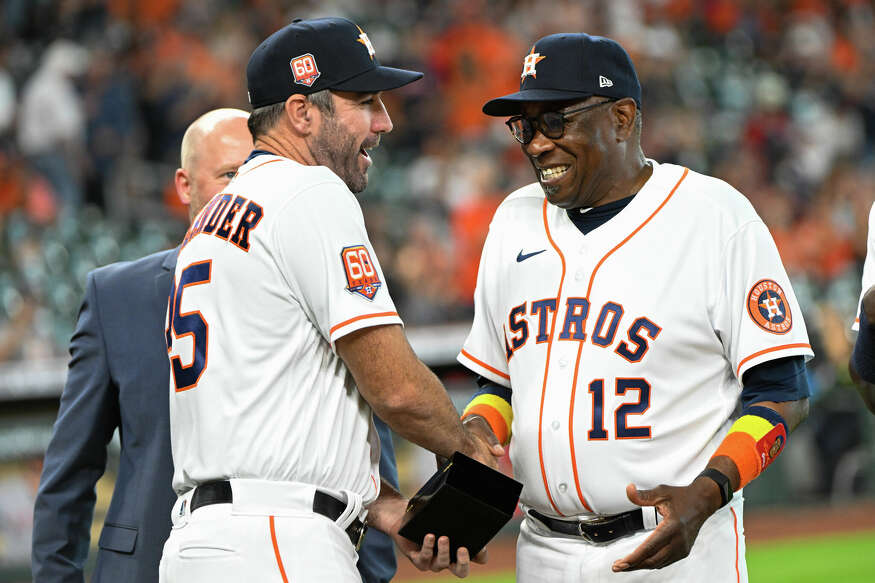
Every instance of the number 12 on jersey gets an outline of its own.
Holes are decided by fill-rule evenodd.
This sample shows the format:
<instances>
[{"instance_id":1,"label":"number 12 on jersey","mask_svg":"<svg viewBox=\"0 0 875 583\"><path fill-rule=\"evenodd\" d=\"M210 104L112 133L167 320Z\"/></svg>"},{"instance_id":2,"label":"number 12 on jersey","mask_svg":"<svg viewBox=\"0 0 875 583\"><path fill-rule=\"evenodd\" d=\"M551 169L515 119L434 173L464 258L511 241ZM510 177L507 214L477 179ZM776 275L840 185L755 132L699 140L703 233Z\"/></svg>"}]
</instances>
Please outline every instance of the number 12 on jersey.
<instances>
[{"instance_id":1,"label":"number 12 on jersey","mask_svg":"<svg viewBox=\"0 0 875 583\"><path fill-rule=\"evenodd\" d=\"M173 342L189 335L192 339L192 357L189 365L183 365L179 355L171 356L172 378L176 392L195 388L207 365L207 353L209 337L209 327L200 311L181 312L182 297L186 287L210 283L211 276L211 259L189 265L182 271L178 286L175 281L168 299L168 325L166 329L166 341L168 352L172 349Z\"/></svg>"},{"instance_id":2,"label":"number 12 on jersey","mask_svg":"<svg viewBox=\"0 0 875 583\"><path fill-rule=\"evenodd\" d=\"M616 408L614 415L615 439L646 439L651 437L651 426L628 426L627 415L641 415L650 408L650 384L643 378L617 378L615 388L615 394L620 397L632 390L637 390L639 394L638 401L633 403L625 403ZM609 440L608 432L605 427L604 414L604 387L605 383L604 379L595 379L588 385L592 400L592 426L587 435L589 440Z\"/></svg>"}]
</instances>

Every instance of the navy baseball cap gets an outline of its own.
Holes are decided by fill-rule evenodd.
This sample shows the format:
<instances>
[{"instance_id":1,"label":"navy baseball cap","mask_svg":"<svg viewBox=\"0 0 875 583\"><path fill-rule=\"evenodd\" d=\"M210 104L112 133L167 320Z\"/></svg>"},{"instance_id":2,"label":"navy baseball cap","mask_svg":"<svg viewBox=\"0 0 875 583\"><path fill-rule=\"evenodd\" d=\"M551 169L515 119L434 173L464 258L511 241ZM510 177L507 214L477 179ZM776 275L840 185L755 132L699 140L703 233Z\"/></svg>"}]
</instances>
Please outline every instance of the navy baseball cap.
<instances>
[{"instance_id":1,"label":"navy baseball cap","mask_svg":"<svg viewBox=\"0 0 875 583\"><path fill-rule=\"evenodd\" d=\"M595 95L618 98L631 97L641 109L641 88L637 74L629 56L619 43L608 38L580 33L559 33L540 38L524 59L519 91L487 102L483 107L483 113L493 116L509 116L519 114L523 102L562 101L573 99L582 99Z\"/></svg>"},{"instance_id":2,"label":"navy baseball cap","mask_svg":"<svg viewBox=\"0 0 875 583\"><path fill-rule=\"evenodd\" d=\"M251 55L246 70L249 100L253 109L284 101L293 94L310 94L326 89L370 93L398 88L421 78L424 73L381 66L367 34L353 22L345 18L333 17L306 20L296 19L264 40Z\"/></svg>"}]
</instances>

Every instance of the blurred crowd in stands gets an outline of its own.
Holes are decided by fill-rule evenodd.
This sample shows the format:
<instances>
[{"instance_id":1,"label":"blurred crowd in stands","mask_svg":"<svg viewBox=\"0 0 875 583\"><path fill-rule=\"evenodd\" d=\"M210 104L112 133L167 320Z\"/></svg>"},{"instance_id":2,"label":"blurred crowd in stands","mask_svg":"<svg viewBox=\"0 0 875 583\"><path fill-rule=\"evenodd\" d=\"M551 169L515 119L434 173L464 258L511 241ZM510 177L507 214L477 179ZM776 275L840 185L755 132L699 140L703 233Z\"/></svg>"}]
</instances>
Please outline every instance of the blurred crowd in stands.
<instances>
[{"instance_id":1,"label":"blurred crowd in stands","mask_svg":"<svg viewBox=\"0 0 875 583\"><path fill-rule=\"evenodd\" d=\"M214 107L247 107L244 71L249 54L263 38L293 18L334 14L350 16L366 29L381 62L426 71L424 80L385 96L396 130L384 139L362 201L369 230L402 317L409 326L469 319L480 249L492 212L508 192L534 180L532 171L502 122L479 113L484 100L517 89L523 56L536 38L558 31L584 31L616 38L629 50L643 80L644 153L658 161L676 163L723 178L747 195L770 227L803 306L816 351L815 386L825 389L842 380L866 247L867 214L875 194L875 14L869 0L499 0L289 2L274 0L3 0L0 13L0 361L64 355L76 317L87 272L97 266L174 246L184 232L186 215L175 199L171 183L183 130L200 114Z\"/></svg>"}]
</instances>

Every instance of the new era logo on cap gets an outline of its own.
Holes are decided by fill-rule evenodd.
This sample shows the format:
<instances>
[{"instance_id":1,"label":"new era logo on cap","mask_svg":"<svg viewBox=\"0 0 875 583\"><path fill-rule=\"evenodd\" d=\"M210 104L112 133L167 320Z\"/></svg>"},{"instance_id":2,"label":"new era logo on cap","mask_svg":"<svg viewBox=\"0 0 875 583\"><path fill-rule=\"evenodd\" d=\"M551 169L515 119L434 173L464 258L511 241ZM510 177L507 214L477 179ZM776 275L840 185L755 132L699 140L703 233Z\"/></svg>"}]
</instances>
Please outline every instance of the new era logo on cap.
<instances>
[{"instance_id":1,"label":"new era logo on cap","mask_svg":"<svg viewBox=\"0 0 875 583\"><path fill-rule=\"evenodd\" d=\"M611 87L613 86L613 82L609 79L607 77L599 75L599 87L602 88L607 87Z\"/></svg>"}]
</instances>

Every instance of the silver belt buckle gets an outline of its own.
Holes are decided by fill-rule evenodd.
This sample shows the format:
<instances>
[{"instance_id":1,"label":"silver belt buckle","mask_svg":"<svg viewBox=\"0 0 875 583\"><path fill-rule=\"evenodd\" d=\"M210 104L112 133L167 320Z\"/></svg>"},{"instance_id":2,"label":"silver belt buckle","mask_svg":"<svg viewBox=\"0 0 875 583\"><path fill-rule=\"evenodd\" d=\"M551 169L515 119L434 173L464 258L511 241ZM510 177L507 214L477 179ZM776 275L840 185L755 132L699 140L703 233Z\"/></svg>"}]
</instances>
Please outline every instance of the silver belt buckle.
<instances>
[{"instance_id":1,"label":"silver belt buckle","mask_svg":"<svg viewBox=\"0 0 875 583\"><path fill-rule=\"evenodd\" d=\"M582 521L578 521L577 526L578 533L581 538L588 543L592 544L596 542L594 539L585 532L584 527L585 523Z\"/></svg>"},{"instance_id":2,"label":"silver belt buckle","mask_svg":"<svg viewBox=\"0 0 875 583\"><path fill-rule=\"evenodd\" d=\"M365 535L368 529L368 525L362 521L361 526L358 527L356 535L357 535L357 539L355 543L355 550L358 552L362 546Z\"/></svg>"}]
</instances>

